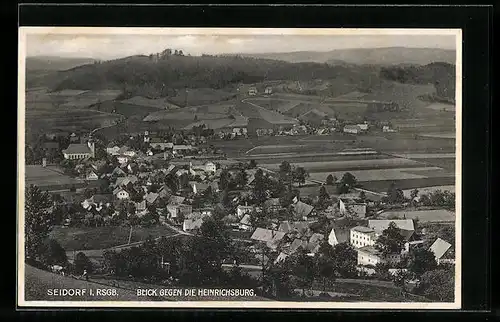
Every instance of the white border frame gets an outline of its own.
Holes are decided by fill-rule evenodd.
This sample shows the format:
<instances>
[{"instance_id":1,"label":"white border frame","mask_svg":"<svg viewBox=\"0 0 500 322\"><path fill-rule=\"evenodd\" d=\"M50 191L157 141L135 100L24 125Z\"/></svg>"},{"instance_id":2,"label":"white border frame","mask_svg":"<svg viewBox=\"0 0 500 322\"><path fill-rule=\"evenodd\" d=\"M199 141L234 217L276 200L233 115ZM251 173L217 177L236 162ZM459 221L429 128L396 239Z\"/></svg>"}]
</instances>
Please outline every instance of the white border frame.
<instances>
[{"instance_id":1,"label":"white border frame","mask_svg":"<svg viewBox=\"0 0 500 322\"><path fill-rule=\"evenodd\" d=\"M277 29L257 28L165 28L91 27L19 27L18 74L18 160L17 206L18 220L17 243L17 303L19 307L36 307L55 308L59 307L98 308L244 308L332 309L421 309L461 309L461 282L462 260L461 229L462 225L461 198L462 189L461 185L462 133L462 29L348 29L340 28L336 29L302 28ZM456 39L456 159L455 167L456 171L455 187L456 193L455 252L456 256L455 273L455 302L424 303L414 302L410 303L392 302L303 302L259 301L181 301L177 302L169 301L161 302L149 301L25 301L24 268L24 206L25 179L18 180L25 177L25 64L27 34L90 34L137 35L141 34L154 35L166 34L173 35L204 35L208 34L231 35L366 35L454 35Z\"/></svg>"}]
</instances>

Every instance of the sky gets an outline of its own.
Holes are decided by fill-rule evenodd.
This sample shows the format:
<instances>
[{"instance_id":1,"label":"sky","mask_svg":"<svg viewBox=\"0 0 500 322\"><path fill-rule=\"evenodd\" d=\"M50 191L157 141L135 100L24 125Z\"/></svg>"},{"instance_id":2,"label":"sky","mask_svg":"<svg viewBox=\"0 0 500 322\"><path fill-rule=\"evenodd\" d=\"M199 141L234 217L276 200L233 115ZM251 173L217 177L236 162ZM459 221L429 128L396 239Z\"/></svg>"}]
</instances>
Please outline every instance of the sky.
<instances>
[{"instance_id":1,"label":"sky","mask_svg":"<svg viewBox=\"0 0 500 322\"><path fill-rule=\"evenodd\" d=\"M396 47L455 49L455 35L382 35L378 34L366 35L294 35L288 34L284 35L276 34L269 35L229 34L225 35L217 34L181 34L177 32L173 34L131 34L75 33L70 34L45 33L31 34L26 35L26 50L27 56L50 56L91 58L105 60L125 57L133 55L157 53L167 48L180 49L186 54L197 56L203 54L266 53L275 53L301 51L328 51L338 49Z\"/></svg>"}]
</instances>

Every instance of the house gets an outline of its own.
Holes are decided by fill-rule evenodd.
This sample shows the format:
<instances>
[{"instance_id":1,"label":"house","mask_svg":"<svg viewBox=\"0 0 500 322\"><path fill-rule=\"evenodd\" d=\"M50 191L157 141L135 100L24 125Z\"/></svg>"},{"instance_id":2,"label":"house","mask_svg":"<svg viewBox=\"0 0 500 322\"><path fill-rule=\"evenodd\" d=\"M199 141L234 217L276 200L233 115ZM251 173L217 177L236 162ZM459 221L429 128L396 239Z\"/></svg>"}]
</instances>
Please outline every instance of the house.
<instances>
[{"instance_id":1,"label":"house","mask_svg":"<svg viewBox=\"0 0 500 322\"><path fill-rule=\"evenodd\" d=\"M243 215L243 216L238 224L238 227L240 230L249 231L253 229L250 222L251 216L251 214L247 213Z\"/></svg>"},{"instance_id":2,"label":"house","mask_svg":"<svg viewBox=\"0 0 500 322\"><path fill-rule=\"evenodd\" d=\"M361 128L357 125L346 125L345 127L344 125L343 131L344 133L357 134L361 132Z\"/></svg>"},{"instance_id":3,"label":"house","mask_svg":"<svg viewBox=\"0 0 500 322\"><path fill-rule=\"evenodd\" d=\"M191 161L189 164L190 171L191 170L201 170L205 172L215 173L217 169L216 166L213 162L209 161L204 163L203 162Z\"/></svg>"},{"instance_id":4,"label":"house","mask_svg":"<svg viewBox=\"0 0 500 322\"><path fill-rule=\"evenodd\" d=\"M267 96L268 95L272 94L272 88L270 87L266 87L264 92Z\"/></svg>"},{"instance_id":5,"label":"house","mask_svg":"<svg viewBox=\"0 0 500 322\"><path fill-rule=\"evenodd\" d=\"M348 201L345 202L341 199L339 199L339 209L341 214L343 215L347 215L354 216L360 218L364 218L366 215L367 204L366 203L346 202Z\"/></svg>"},{"instance_id":6,"label":"house","mask_svg":"<svg viewBox=\"0 0 500 322\"><path fill-rule=\"evenodd\" d=\"M116 176L121 177L126 175L126 173L119 167L115 167L115 170L114 168L111 174L112 176Z\"/></svg>"},{"instance_id":7,"label":"house","mask_svg":"<svg viewBox=\"0 0 500 322\"><path fill-rule=\"evenodd\" d=\"M156 193L151 192L144 196L144 198L148 205L150 205L155 204L158 199L159 195L160 194Z\"/></svg>"},{"instance_id":8,"label":"house","mask_svg":"<svg viewBox=\"0 0 500 322\"><path fill-rule=\"evenodd\" d=\"M357 226L350 229L350 242L353 247L357 248L361 248L367 246L374 246L378 236L372 228L361 226Z\"/></svg>"},{"instance_id":9,"label":"house","mask_svg":"<svg viewBox=\"0 0 500 322\"><path fill-rule=\"evenodd\" d=\"M367 131L368 129L368 125L369 127L368 123L358 123L360 124L356 124L360 129L362 131Z\"/></svg>"},{"instance_id":10,"label":"house","mask_svg":"<svg viewBox=\"0 0 500 322\"><path fill-rule=\"evenodd\" d=\"M82 159L95 156L95 146L93 141L90 141L86 144L79 144L81 143L70 144L67 149L63 150L62 152L65 159L74 160Z\"/></svg>"},{"instance_id":11,"label":"house","mask_svg":"<svg viewBox=\"0 0 500 322\"><path fill-rule=\"evenodd\" d=\"M301 218L305 220L308 216L312 215L312 214L314 207L305 203L301 201L297 201L293 206L293 210L297 217Z\"/></svg>"},{"instance_id":12,"label":"house","mask_svg":"<svg viewBox=\"0 0 500 322\"><path fill-rule=\"evenodd\" d=\"M236 215L238 218L242 218L245 214L248 214L252 212L255 208L254 206L240 205L238 205L236 209Z\"/></svg>"},{"instance_id":13,"label":"house","mask_svg":"<svg viewBox=\"0 0 500 322\"><path fill-rule=\"evenodd\" d=\"M129 159L129 157L125 155L119 155L118 154L117 159L119 163L124 165L128 163Z\"/></svg>"},{"instance_id":14,"label":"house","mask_svg":"<svg viewBox=\"0 0 500 322\"><path fill-rule=\"evenodd\" d=\"M270 198L263 203L264 208L268 210L269 211L275 211L281 209L281 204L279 198Z\"/></svg>"},{"instance_id":15,"label":"house","mask_svg":"<svg viewBox=\"0 0 500 322\"><path fill-rule=\"evenodd\" d=\"M130 197L130 196L129 192L124 189L120 187L118 187L113 191L113 195L118 199L120 200L129 199Z\"/></svg>"},{"instance_id":16,"label":"house","mask_svg":"<svg viewBox=\"0 0 500 322\"><path fill-rule=\"evenodd\" d=\"M200 229L203 223L203 219L201 218L193 220L194 219L187 219L183 221L183 231L191 231Z\"/></svg>"},{"instance_id":17,"label":"house","mask_svg":"<svg viewBox=\"0 0 500 322\"><path fill-rule=\"evenodd\" d=\"M382 128L382 131L386 133L396 132L396 130L391 128L390 126L386 125L385 124Z\"/></svg>"},{"instance_id":18,"label":"house","mask_svg":"<svg viewBox=\"0 0 500 322\"><path fill-rule=\"evenodd\" d=\"M194 194L203 193L210 185L205 183L195 182L191 182L189 183L191 187Z\"/></svg>"},{"instance_id":19,"label":"house","mask_svg":"<svg viewBox=\"0 0 500 322\"><path fill-rule=\"evenodd\" d=\"M137 202L135 203L136 211L139 212L145 211L147 208L146 200L142 200L141 202Z\"/></svg>"},{"instance_id":20,"label":"house","mask_svg":"<svg viewBox=\"0 0 500 322\"><path fill-rule=\"evenodd\" d=\"M181 216L185 216L185 217L192 213L192 207L191 205L181 204L168 204L167 207L167 211L170 219L175 219Z\"/></svg>"},{"instance_id":21,"label":"house","mask_svg":"<svg viewBox=\"0 0 500 322\"><path fill-rule=\"evenodd\" d=\"M133 157L137 154L136 153L135 151L131 149L126 146L122 146L117 152L120 156L121 155L129 157Z\"/></svg>"},{"instance_id":22,"label":"house","mask_svg":"<svg viewBox=\"0 0 500 322\"><path fill-rule=\"evenodd\" d=\"M451 251L452 249L452 245L446 241L440 238L437 238L434 243L430 246L429 251L430 251L434 254L436 261L438 265L442 263L453 263L455 262L454 258L444 258L447 257L454 257L454 253L453 255ZM453 256L444 256L449 254L446 253L448 253Z\"/></svg>"},{"instance_id":23,"label":"house","mask_svg":"<svg viewBox=\"0 0 500 322\"><path fill-rule=\"evenodd\" d=\"M96 194L92 196L92 197L81 202L82 207L86 210L90 210L92 207L96 208L104 206L108 207L111 203L111 195L107 194Z\"/></svg>"},{"instance_id":24,"label":"house","mask_svg":"<svg viewBox=\"0 0 500 322\"><path fill-rule=\"evenodd\" d=\"M194 148L190 145L173 145L172 150L173 154L181 154L185 152L193 149Z\"/></svg>"},{"instance_id":25,"label":"house","mask_svg":"<svg viewBox=\"0 0 500 322\"><path fill-rule=\"evenodd\" d=\"M321 242L323 241L324 237L324 235L323 234L315 233L309 238L308 246L307 244L307 249L310 254L314 254L319 250Z\"/></svg>"},{"instance_id":26,"label":"house","mask_svg":"<svg viewBox=\"0 0 500 322\"><path fill-rule=\"evenodd\" d=\"M88 180L98 180L99 178L99 177L96 173L95 171L89 171L86 175L85 179Z\"/></svg>"},{"instance_id":27,"label":"house","mask_svg":"<svg viewBox=\"0 0 500 322\"><path fill-rule=\"evenodd\" d=\"M248 95L253 96L257 94L257 88L255 87L250 87L248 91Z\"/></svg>"},{"instance_id":28,"label":"house","mask_svg":"<svg viewBox=\"0 0 500 322\"><path fill-rule=\"evenodd\" d=\"M414 224L412 219L400 219L396 220L368 220L368 226L374 230L377 235L381 235L383 231L388 228L390 223L393 221L400 230L400 233L404 236L406 241L410 240L414 233Z\"/></svg>"},{"instance_id":29,"label":"house","mask_svg":"<svg viewBox=\"0 0 500 322\"><path fill-rule=\"evenodd\" d=\"M328 237L328 243L332 246L345 242L348 243L350 242L350 233L349 229L338 226L340 225L334 224L330 233Z\"/></svg>"},{"instance_id":30,"label":"house","mask_svg":"<svg viewBox=\"0 0 500 322\"><path fill-rule=\"evenodd\" d=\"M150 147L157 150L161 150L172 149L174 145L173 143L169 142L165 142L163 139L159 138L151 138L149 142L150 143Z\"/></svg>"},{"instance_id":31,"label":"house","mask_svg":"<svg viewBox=\"0 0 500 322\"><path fill-rule=\"evenodd\" d=\"M171 204L182 204L185 200L186 198L181 196L173 195L168 199L168 203Z\"/></svg>"},{"instance_id":32,"label":"house","mask_svg":"<svg viewBox=\"0 0 500 322\"><path fill-rule=\"evenodd\" d=\"M391 254L384 256L377 250L372 246L364 246L356 249L357 253L357 265L371 265L375 266L379 263L387 263L391 265L398 263L401 259L401 254Z\"/></svg>"},{"instance_id":33,"label":"house","mask_svg":"<svg viewBox=\"0 0 500 322\"><path fill-rule=\"evenodd\" d=\"M261 228L257 228L254 232L251 237L251 239L256 241L265 242L268 247L272 249L276 249L280 241L283 239L286 234L283 232Z\"/></svg>"},{"instance_id":34,"label":"house","mask_svg":"<svg viewBox=\"0 0 500 322\"><path fill-rule=\"evenodd\" d=\"M278 227L278 231L283 232L287 234L292 233L296 233L301 236L306 234L308 232L309 228L309 223L305 221L292 222L286 221L282 221Z\"/></svg>"},{"instance_id":35,"label":"house","mask_svg":"<svg viewBox=\"0 0 500 322\"><path fill-rule=\"evenodd\" d=\"M111 143L107 146L106 151L106 153L112 155L116 155L120 154L117 152L121 149L118 146Z\"/></svg>"}]
</instances>

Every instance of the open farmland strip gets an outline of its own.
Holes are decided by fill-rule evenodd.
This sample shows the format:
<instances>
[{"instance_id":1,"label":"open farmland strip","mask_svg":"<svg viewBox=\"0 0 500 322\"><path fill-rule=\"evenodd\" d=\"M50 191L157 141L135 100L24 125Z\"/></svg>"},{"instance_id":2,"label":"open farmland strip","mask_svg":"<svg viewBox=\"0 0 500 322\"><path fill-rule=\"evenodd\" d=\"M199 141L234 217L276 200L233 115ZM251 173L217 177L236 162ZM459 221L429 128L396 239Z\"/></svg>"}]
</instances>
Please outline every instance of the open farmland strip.
<instances>
[{"instance_id":1,"label":"open farmland strip","mask_svg":"<svg viewBox=\"0 0 500 322\"><path fill-rule=\"evenodd\" d=\"M428 177L422 174L411 173L407 172L408 168L398 168L396 169L386 169L358 170L348 171L356 177L358 181L362 182L367 181L399 180L412 179L423 179ZM346 171L342 171L319 172L313 173L315 172L310 173L310 180L317 180L323 182L325 181L327 176L331 174L340 178L341 178ZM449 176L449 174L444 174L441 176ZM366 188L369 190L374 190L372 189Z\"/></svg>"}]
</instances>

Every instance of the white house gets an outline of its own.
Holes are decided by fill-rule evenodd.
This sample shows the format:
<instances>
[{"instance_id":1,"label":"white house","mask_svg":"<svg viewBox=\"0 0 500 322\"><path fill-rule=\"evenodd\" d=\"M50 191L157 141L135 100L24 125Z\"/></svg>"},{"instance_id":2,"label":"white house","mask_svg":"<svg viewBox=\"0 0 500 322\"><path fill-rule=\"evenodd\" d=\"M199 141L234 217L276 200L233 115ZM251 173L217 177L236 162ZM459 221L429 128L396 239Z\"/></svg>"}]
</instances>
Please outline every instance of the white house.
<instances>
[{"instance_id":1,"label":"white house","mask_svg":"<svg viewBox=\"0 0 500 322\"><path fill-rule=\"evenodd\" d=\"M91 172L88 172L86 176L86 180L90 180L92 181L94 180L98 180L99 178L97 174L93 171L89 171Z\"/></svg>"},{"instance_id":2,"label":"white house","mask_svg":"<svg viewBox=\"0 0 500 322\"><path fill-rule=\"evenodd\" d=\"M191 205L181 204L169 204L167 205L167 209L170 219L174 219L182 215L186 216L192 213L192 207Z\"/></svg>"},{"instance_id":3,"label":"white house","mask_svg":"<svg viewBox=\"0 0 500 322\"><path fill-rule=\"evenodd\" d=\"M238 205L236 210L236 214L238 218L242 218L244 215L252 212L254 208L253 206L239 205Z\"/></svg>"},{"instance_id":4,"label":"white house","mask_svg":"<svg viewBox=\"0 0 500 322\"><path fill-rule=\"evenodd\" d=\"M130 194L125 190L122 188L118 187L113 191L113 195L118 199L121 200L125 199L129 199L130 198Z\"/></svg>"},{"instance_id":5,"label":"white house","mask_svg":"<svg viewBox=\"0 0 500 322\"><path fill-rule=\"evenodd\" d=\"M356 249L357 253L357 265L376 265L379 263L385 263L394 264L398 263L401 259L401 254L389 254L388 256L384 256L377 250L372 246L366 246Z\"/></svg>"},{"instance_id":6,"label":"white house","mask_svg":"<svg viewBox=\"0 0 500 322\"><path fill-rule=\"evenodd\" d=\"M265 90L265 94L269 95L272 94L272 88L270 87L266 87Z\"/></svg>"},{"instance_id":7,"label":"white house","mask_svg":"<svg viewBox=\"0 0 500 322\"><path fill-rule=\"evenodd\" d=\"M359 130L366 131L368 130L368 125L369 127L368 123L358 123L360 124L355 124L361 129Z\"/></svg>"},{"instance_id":8,"label":"white house","mask_svg":"<svg viewBox=\"0 0 500 322\"><path fill-rule=\"evenodd\" d=\"M257 90L256 87L251 87L250 89L249 87L248 94L248 95L253 96L257 94Z\"/></svg>"},{"instance_id":9,"label":"white house","mask_svg":"<svg viewBox=\"0 0 500 322\"><path fill-rule=\"evenodd\" d=\"M120 155L116 157L118 158L117 159L120 164L124 164L128 163L129 159L129 157L125 155Z\"/></svg>"},{"instance_id":10,"label":"white house","mask_svg":"<svg viewBox=\"0 0 500 322\"><path fill-rule=\"evenodd\" d=\"M350 242L353 247L357 248L361 248L367 246L374 246L377 238L378 237L374 230L368 227L361 226L357 226L350 229Z\"/></svg>"},{"instance_id":11,"label":"white house","mask_svg":"<svg viewBox=\"0 0 500 322\"><path fill-rule=\"evenodd\" d=\"M106 149L107 154L113 155L117 155L120 148L118 147L120 146L114 145L109 145Z\"/></svg>"},{"instance_id":12,"label":"white house","mask_svg":"<svg viewBox=\"0 0 500 322\"><path fill-rule=\"evenodd\" d=\"M357 125L346 125L343 130L344 133L357 134L361 132L361 128Z\"/></svg>"},{"instance_id":13,"label":"white house","mask_svg":"<svg viewBox=\"0 0 500 322\"><path fill-rule=\"evenodd\" d=\"M382 129L383 132L395 132L397 131L393 129L386 125L384 125Z\"/></svg>"},{"instance_id":14,"label":"white house","mask_svg":"<svg viewBox=\"0 0 500 322\"><path fill-rule=\"evenodd\" d=\"M198 219L188 219L184 220L183 225L183 230L186 231L190 231L200 229L202 225L203 221L202 217Z\"/></svg>"},{"instance_id":15,"label":"white house","mask_svg":"<svg viewBox=\"0 0 500 322\"><path fill-rule=\"evenodd\" d=\"M245 214L238 224L238 228L245 231L249 231L253 229L250 222L251 216L249 213Z\"/></svg>"},{"instance_id":16,"label":"white house","mask_svg":"<svg viewBox=\"0 0 500 322\"><path fill-rule=\"evenodd\" d=\"M441 238L437 238L435 242L430 246L429 250L434 254L436 261L438 264L445 263L455 263L454 259L444 259L446 252L447 254L452 247L452 245Z\"/></svg>"}]
</instances>

